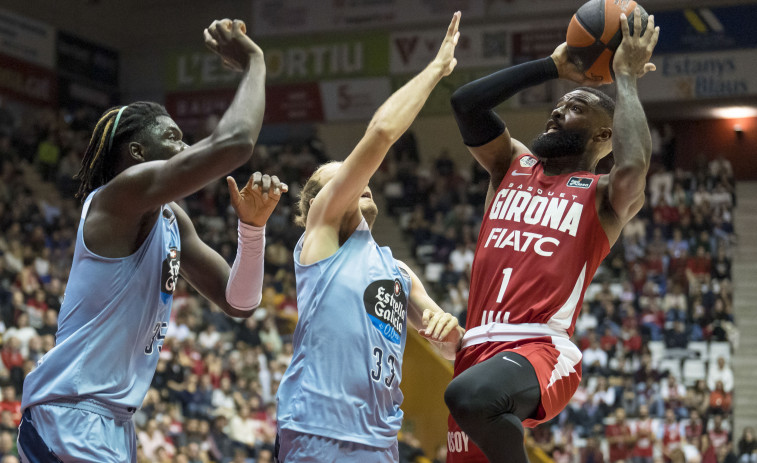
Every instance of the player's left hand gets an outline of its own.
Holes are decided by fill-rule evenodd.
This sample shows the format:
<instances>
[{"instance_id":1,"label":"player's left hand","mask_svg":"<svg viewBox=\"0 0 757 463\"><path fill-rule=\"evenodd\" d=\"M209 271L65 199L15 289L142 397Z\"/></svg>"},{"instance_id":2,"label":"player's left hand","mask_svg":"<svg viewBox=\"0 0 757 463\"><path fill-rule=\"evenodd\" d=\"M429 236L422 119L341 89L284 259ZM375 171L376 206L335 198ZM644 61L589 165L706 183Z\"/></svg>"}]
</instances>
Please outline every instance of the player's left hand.
<instances>
[{"instance_id":1,"label":"player's left hand","mask_svg":"<svg viewBox=\"0 0 757 463\"><path fill-rule=\"evenodd\" d=\"M453 343L458 344L462 336L462 330L458 329L458 321L456 317L451 314L441 311L434 311L430 309L426 309L423 313L422 320L422 328L418 331L421 336L431 341L447 343Z\"/></svg>"},{"instance_id":2,"label":"player's left hand","mask_svg":"<svg viewBox=\"0 0 757 463\"><path fill-rule=\"evenodd\" d=\"M454 56L454 52L460 36L459 28L459 24L461 16L461 12L459 11L454 14L442 44L434 60L440 67L443 76L449 75L455 67L457 63L457 59Z\"/></svg>"},{"instance_id":3,"label":"player's left hand","mask_svg":"<svg viewBox=\"0 0 757 463\"><path fill-rule=\"evenodd\" d=\"M649 14L645 32L641 35L641 10L637 7L634 13L634 34L630 33L626 14L620 14L620 22L623 38L615 53L613 60L613 70L616 75L624 74L637 77L641 77L647 73L656 69L655 65L649 62L658 40L660 28L654 26L654 16Z\"/></svg>"},{"instance_id":4,"label":"player's left hand","mask_svg":"<svg viewBox=\"0 0 757 463\"><path fill-rule=\"evenodd\" d=\"M227 182L232 206L243 223L260 227L264 225L280 199L282 194L288 192L288 186L280 181L277 176L264 175L259 172L255 172L241 191L239 190L233 177L227 176Z\"/></svg>"}]
</instances>

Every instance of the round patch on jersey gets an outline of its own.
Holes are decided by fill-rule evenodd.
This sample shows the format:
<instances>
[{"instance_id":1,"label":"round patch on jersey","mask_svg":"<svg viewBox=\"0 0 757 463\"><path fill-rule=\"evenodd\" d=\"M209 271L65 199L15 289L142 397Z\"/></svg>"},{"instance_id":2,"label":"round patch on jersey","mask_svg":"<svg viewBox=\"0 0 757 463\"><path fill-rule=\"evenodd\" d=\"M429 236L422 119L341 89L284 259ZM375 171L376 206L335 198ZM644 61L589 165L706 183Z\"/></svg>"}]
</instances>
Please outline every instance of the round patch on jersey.
<instances>
[{"instance_id":1,"label":"round patch on jersey","mask_svg":"<svg viewBox=\"0 0 757 463\"><path fill-rule=\"evenodd\" d=\"M366 311L374 327L389 341L396 344L400 344L402 333L406 323L407 309L407 296L399 280L380 280L372 282L365 290L363 298Z\"/></svg>"},{"instance_id":2,"label":"round patch on jersey","mask_svg":"<svg viewBox=\"0 0 757 463\"><path fill-rule=\"evenodd\" d=\"M520 159L520 163L521 167L531 167L535 165L538 162L536 158L529 156L525 156Z\"/></svg>"}]
</instances>

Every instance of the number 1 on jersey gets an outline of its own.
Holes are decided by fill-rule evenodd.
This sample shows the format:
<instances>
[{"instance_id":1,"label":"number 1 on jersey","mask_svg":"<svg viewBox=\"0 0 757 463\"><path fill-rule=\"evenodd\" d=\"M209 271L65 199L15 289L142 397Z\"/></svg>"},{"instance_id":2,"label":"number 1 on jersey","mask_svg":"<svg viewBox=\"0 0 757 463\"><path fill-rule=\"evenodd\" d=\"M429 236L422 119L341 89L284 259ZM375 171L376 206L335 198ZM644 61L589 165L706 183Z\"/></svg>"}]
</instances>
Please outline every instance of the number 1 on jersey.
<instances>
[{"instance_id":1,"label":"number 1 on jersey","mask_svg":"<svg viewBox=\"0 0 757 463\"><path fill-rule=\"evenodd\" d=\"M513 268L504 268L503 271L503 277L500 289L497 298L496 302L501 303L512 273Z\"/></svg>"}]
</instances>

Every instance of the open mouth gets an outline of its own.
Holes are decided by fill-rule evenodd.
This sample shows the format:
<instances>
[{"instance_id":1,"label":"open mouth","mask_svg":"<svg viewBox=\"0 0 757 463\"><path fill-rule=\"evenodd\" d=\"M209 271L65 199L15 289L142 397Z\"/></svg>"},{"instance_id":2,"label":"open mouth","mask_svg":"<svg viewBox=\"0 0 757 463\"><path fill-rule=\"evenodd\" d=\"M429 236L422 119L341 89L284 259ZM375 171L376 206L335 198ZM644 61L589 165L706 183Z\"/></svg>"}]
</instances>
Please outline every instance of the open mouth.
<instances>
[{"instance_id":1,"label":"open mouth","mask_svg":"<svg viewBox=\"0 0 757 463\"><path fill-rule=\"evenodd\" d=\"M561 130L560 127L555 121L551 120L552 121L548 122L545 128L545 132L548 133L552 133Z\"/></svg>"},{"instance_id":2,"label":"open mouth","mask_svg":"<svg viewBox=\"0 0 757 463\"><path fill-rule=\"evenodd\" d=\"M361 196L361 198L367 198L371 199L372 197L371 193L369 192L364 192Z\"/></svg>"}]
</instances>

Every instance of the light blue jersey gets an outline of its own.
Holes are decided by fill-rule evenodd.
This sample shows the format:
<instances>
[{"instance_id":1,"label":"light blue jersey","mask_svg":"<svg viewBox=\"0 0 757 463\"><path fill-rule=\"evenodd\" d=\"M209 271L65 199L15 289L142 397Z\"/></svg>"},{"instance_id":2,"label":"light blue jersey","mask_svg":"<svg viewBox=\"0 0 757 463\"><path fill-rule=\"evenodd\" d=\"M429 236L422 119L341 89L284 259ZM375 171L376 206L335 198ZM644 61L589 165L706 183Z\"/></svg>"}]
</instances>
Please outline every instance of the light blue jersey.
<instances>
[{"instance_id":1,"label":"light blue jersey","mask_svg":"<svg viewBox=\"0 0 757 463\"><path fill-rule=\"evenodd\" d=\"M400 387L402 358L406 342L407 308L411 282L408 273L399 268L388 247L379 247L373 238L365 219L333 256L309 265L300 265L301 237L294 252L299 317L293 340L294 356L278 388L278 428L386 449L395 444L404 414L400 408L403 397Z\"/></svg>"},{"instance_id":2,"label":"light blue jersey","mask_svg":"<svg viewBox=\"0 0 757 463\"><path fill-rule=\"evenodd\" d=\"M55 347L40 359L37 366L24 380L22 408L49 401L92 399L116 410L135 409L141 405L153 378L164 336L168 325L175 283L179 275L180 239L176 217L170 207L164 205L157 221L145 241L134 254L123 258L107 258L99 256L88 249L83 240L83 227L95 190L85 200L78 230L72 267L60 313Z\"/></svg>"}]
</instances>

